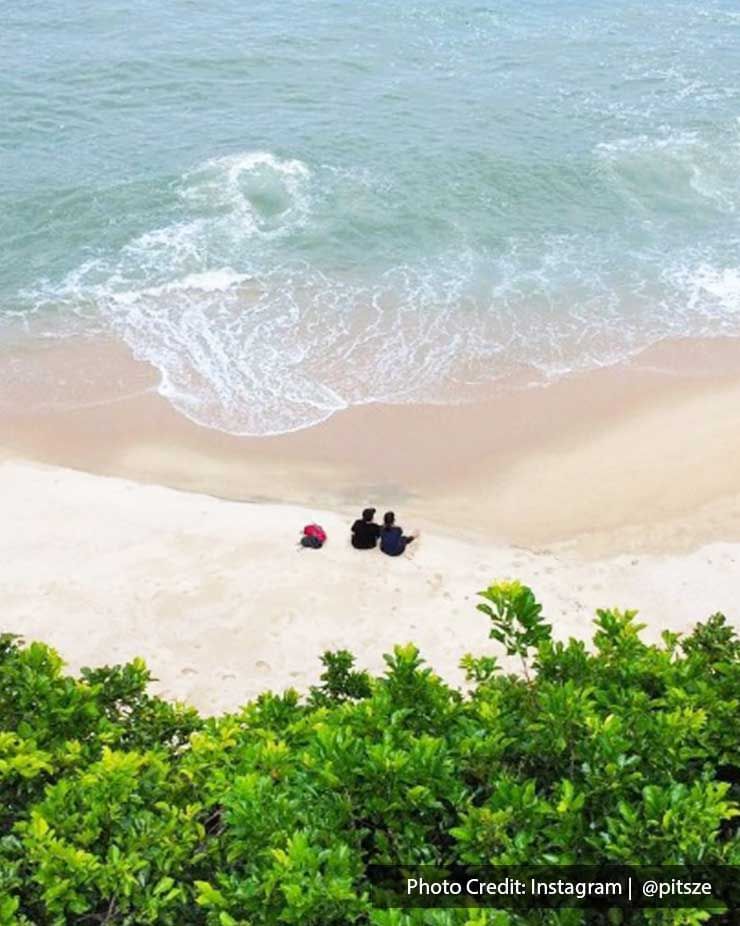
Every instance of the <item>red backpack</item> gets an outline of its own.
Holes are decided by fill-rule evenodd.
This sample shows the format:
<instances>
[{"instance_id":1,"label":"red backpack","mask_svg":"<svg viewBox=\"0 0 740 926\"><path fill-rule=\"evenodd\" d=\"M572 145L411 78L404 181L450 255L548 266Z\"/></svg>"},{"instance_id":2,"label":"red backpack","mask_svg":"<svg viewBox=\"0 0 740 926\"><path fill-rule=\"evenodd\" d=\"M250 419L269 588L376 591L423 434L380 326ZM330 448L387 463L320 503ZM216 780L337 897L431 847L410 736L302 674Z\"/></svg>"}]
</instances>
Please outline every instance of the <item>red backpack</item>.
<instances>
[{"instance_id":1,"label":"red backpack","mask_svg":"<svg viewBox=\"0 0 740 926\"><path fill-rule=\"evenodd\" d=\"M327 535L324 529L318 524L313 523L305 526L303 530L304 536L312 538L318 541L322 545L327 541Z\"/></svg>"}]
</instances>

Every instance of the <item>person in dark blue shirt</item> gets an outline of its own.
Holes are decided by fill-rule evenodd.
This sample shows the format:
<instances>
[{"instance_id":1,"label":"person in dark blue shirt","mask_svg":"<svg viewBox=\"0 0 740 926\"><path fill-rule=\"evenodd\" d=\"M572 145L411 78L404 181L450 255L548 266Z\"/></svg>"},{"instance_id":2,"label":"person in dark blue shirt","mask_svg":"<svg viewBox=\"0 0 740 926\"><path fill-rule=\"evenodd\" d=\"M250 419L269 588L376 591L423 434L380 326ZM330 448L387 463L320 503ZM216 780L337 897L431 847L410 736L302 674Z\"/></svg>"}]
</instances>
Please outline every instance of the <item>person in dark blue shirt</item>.
<instances>
[{"instance_id":1,"label":"person in dark blue shirt","mask_svg":"<svg viewBox=\"0 0 740 926\"><path fill-rule=\"evenodd\" d=\"M406 548L415 538L412 536L404 536L402 528L395 524L395 516L394 512L388 512L384 515L383 522L383 526L380 530L380 548L382 552L390 556L398 556L403 554Z\"/></svg>"}]
</instances>

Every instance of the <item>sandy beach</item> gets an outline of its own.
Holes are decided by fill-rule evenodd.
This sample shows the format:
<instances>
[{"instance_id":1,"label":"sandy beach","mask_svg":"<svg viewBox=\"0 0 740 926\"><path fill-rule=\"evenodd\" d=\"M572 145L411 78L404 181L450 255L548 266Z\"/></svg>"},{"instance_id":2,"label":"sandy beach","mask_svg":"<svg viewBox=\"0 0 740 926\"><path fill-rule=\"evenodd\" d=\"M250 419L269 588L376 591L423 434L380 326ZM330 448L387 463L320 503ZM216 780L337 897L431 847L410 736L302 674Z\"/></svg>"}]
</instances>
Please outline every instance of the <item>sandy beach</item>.
<instances>
[{"instance_id":1,"label":"sandy beach","mask_svg":"<svg viewBox=\"0 0 740 926\"><path fill-rule=\"evenodd\" d=\"M515 576L535 588L559 637L587 637L596 607L638 608L653 640L664 628L686 631L718 609L736 621L740 581L740 385L737 341L666 345L628 367L600 371L542 389L511 390L470 406L359 407L309 430L265 439L236 438L197 427L175 412L153 389L152 372L111 348L105 362L119 365L103 400L84 402L88 357L51 348L38 368L67 389L68 402L18 375L3 396L0 477L3 501L0 535L2 629L54 644L73 669L144 656L158 680L157 690L211 712L235 708L264 689L305 688L318 678L321 651L343 647L354 651L361 665L377 670L393 643L414 640L437 671L460 684L459 658L466 652L498 652L475 605L475 593L495 579ZM423 532L409 556L396 560L351 549L347 525L370 503L397 509L402 526ZM299 529L314 519L328 528L329 544L319 552L296 548ZM60 363L74 373L65 379Z\"/></svg>"},{"instance_id":2,"label":"sandy beach","mask_svg":"<svg viewBox=\"0 0 740 926\"><path fill-rule=\"evenodd\" d=\"M305 688L319 677L319 656L324 649L350 648L361 665L377 670L393 644L413 640L436 670L452 682L463 682L457 663L466 652L498 652L487 636L486 619L475 610L475 593L497 577L520 577L534 587L559 637L588 637L594 610L602 606L639 607L648 639L656 639L663 628L685 631L717 609L736 615L740 544L715 543L686 554L606 557L593 561L563 550L540 552L458 539L439 533L424 533L411 555L393 561L377 552L357 552L348 545L346 526L353 511L331 512L294 506L232 502L166 488L31 464L6 462L0 466L5 511L1 526L3 628L56 646L73 669L143 656L158 679L156 690L210 712L235 708L264 689ZM297 528L315 518L328 529L330 540L321 552L297 548Z\"/></svg>"}]
</instances>

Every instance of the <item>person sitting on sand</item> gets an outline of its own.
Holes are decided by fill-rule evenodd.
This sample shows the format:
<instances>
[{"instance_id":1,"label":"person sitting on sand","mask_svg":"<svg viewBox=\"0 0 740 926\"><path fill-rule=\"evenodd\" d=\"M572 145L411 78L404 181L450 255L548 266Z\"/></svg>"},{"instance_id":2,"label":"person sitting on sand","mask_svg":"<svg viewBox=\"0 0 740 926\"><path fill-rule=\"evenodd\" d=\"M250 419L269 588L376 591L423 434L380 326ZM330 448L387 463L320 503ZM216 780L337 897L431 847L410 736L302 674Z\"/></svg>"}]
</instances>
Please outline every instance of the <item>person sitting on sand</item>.
<instances>
[{"instance_id":1,"label":"person sitting on sand","mask_svg":"<svg viewBox=\"0 0 740 926\"><path fill-rule=\"evenodd\" d=\"M402 528L395 524L395 514L392 512L388 512L384 515L383 522L383 526L380 531L380 548L382 552L390 556L398 556L403 554L408 544L415 540L414 536L404 536Z\"/></svg>"},{"instance_id":2,"label":"person sitting on sand","mask_svg":"<svg viewBox=\"0 0 740 926\"><path fill-rule=\"evenodd\" d=\"M357 549L372 549L376 546L380 533L380 526L374 522L376 508L365 508L362 513L362 518L355 521L351 529L352 534L351 541L353 547Z\"/></svg>"}]
</instances>

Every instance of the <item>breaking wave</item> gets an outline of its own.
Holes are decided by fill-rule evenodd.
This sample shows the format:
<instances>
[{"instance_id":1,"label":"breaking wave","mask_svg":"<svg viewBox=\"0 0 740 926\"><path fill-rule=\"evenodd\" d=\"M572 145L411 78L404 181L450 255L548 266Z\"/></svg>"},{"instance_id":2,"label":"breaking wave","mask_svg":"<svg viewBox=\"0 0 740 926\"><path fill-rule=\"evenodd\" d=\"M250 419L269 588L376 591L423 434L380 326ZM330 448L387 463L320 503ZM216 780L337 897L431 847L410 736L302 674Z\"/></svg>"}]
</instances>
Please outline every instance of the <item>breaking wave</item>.
<instances>
[{"instance_id":1,"label":"breaking wave","mask_svg":"<svg viewBox=\"0 0 740 926\"><path fill-rule=\"evenodd\" d=\"M349 406L369 402L461 401L483 386L525 368L540 383L578 369L617 362L662 337L737 331L740 306L740 268L718 265L711 254L685 246L669 256L638 244L625 260L618 236L514 234L492 247L461 237L458 247L443 247L424 258L356 269L311 259L314 244L338 233L330 218L341 203L343 229L365 228L382 210L383 198L375 194L372 177L258 151L207 161L177 180L178 220L134 237L116 253L87 260L57 284L47 282L24 294L36 309L55 308L57 317L84 317L88 330L94 323L123 337L137 357L154 365L161 375L160 392L180 411L199 424L240 435L279 433L310 426ZM705 149L693 135L651 140L639 137L599 146L594 155L618 194L638 195L638 184L631 186L635 161L669 161L685 172L687 185L724 208L735 208L734 195L721 176L696 173Z\"/></svg>"}]
</instances>

